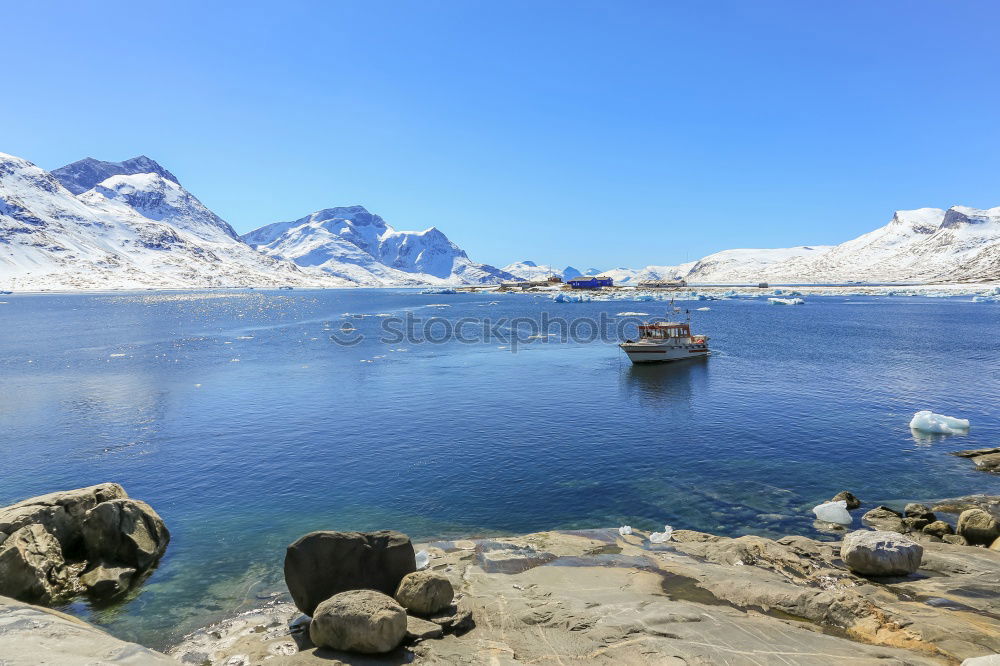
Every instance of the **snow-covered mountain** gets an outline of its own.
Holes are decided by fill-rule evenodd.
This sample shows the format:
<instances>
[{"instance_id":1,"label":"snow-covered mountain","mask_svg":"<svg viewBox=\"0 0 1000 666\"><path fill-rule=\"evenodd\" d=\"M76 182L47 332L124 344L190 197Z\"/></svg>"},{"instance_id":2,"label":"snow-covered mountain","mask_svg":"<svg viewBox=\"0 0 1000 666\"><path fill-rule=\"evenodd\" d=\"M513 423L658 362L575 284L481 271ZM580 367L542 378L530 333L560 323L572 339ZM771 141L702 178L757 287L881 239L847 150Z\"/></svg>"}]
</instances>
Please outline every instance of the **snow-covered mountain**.
<instances>
[{"instance_id":1,"label":"snow-covered mountain","mask_svg":"<svg viewBox=\"0 0 1000 666\"><path fill-rule=\"evenodd\" d=\"M696 283L723 283L734 282L743 283L761 281L761 276L776 265L782 265L790 260L821 255L829 251L832 246L799 246L799 247L775 249L734 249L721 251L707 256L689 265L688 269L683 275L684 279Z\"/></svg>"},{"instance_id":2,"label":"snow-covered mountain","mask_svg":"<svg viewBox=\"0 0 1000 666\"><path fill-rule=\"evenodd\" d=\"M241 238L250 245L269 256L291 260L300 266L317 268L326 274L351 280L359 284L374 286L440 284L483 284L515 279L513 275L491 266L472 262L465 252L434 227L421 231L397 231L380 217L359 206L324 209L293 221L274 223L245 234Z\"/></svg>"},{"instance_id":3,"label":"snow-covered mountain","mask_svg":"<svg viewBox=\"0 0 1000 666\"><path fill-rule=\"evenodd\" d=\"M72 194L80 194L91 189L114 175L156 174L179 185L179 180L170 172L151 159L145 156L140 156L121 162L110 162L97 160L89 157L56 169L51 172Z\"/></svg>"},{"instance_id":4,"label":"snow-covered mountain","mask_svg":"<svg viewBox=\"0 0 1000 666\"><path fill-rule=\"evenodd\" d=\"M291 262L284 262L260 254L234 236L232 229L182 188L166 170L144 157L120 163L104 163L93 160L59 169L62 176L78 190L105 173L107 167L119 172L74 195L56 176L20 158L0 153L0 288L24 290L49 289L181 288L215 286L271 286L316 284L343 285L347 282L326 276L310 274ZM135 168L152 168L147 174L120 173Z\"/></svg>"},{"instance_id":5,"label":"snow-covered mountain","mask_svg":"<svg viewBox=\"0 0 1000 666\"><path fill-rule=\"evenodd\" d=\"M505 266L502 270L518 278L531 281L542 281L554 275L566 280L583 275L580 271L571 266L568 266L561 270L549 265L539 265L532 261L527 261L516 262Z\"/></svg>"},{"instance_id":6,"label":"snow-covered mountain","mask_svg":"<svg viewBox=\"0 0 1000 666\"><path fill-rule=\"evenodd\" d=\"M983 210L960 206L955 206L947 210L932 208L897 211L885 226L836 246L804 246L776 249L734 249L717 252L696 261L674 266L648 266L643 269L616 268L599 272L612 277L617 285L634 285L641 281L682 278L692 284L752 284L757 282L826 284L850 282L888 283L911 282L967 282L1000 280L1000 207Z\"/></svg>"},{"instance_id":7,"label":"snow-covered mountain","mask_svg":"<svg viewBox=\"0 0 1000 666\"><path fill-rule=\"evenodd\" d=\"M739 283L759 281L803 283L880 282L939 282L1000 280L1000 207L983 210L956 206L947 210L928 208L896 212L888 224L864 235L833 247L814 246L774 250L730 250L714 254L697 262L685 278L694 283Z\"/></svg>"}]
</instances>

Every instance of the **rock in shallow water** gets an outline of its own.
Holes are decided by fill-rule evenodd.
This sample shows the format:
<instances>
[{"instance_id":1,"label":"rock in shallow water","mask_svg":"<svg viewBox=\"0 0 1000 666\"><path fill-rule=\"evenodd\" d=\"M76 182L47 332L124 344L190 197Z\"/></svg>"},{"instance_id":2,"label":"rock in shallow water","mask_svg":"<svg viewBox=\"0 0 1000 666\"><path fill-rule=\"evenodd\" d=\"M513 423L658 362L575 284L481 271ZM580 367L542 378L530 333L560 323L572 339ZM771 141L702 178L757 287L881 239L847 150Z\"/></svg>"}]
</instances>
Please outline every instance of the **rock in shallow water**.
<instances>
[{"instance_id":1,"label":"rock in shallow water","mask_svg":"<svg viewBox=\"0 0 1000 666\"><path fill-rule=\"evenodd\" d=\"M403 577L416 570L414 549L409 538L402 533L386 530L370 533L322 531L307 534L288 546L284 564L285 582L296 605L305 615L311 615L321 602L341 592L359 589L371 589L390 595L395 593Z\"/></svg>"},{"instance_id":2,"label":"rock in shallow water","mask_svg":"<svg viewBox=\"0 0 1000 666\"><path fill-rule=\"evenodd\" d=\"M443 610L450 605L454 596L454 591L451 582L444 576L436 572L423 570L408 574L401 581L395 595L395 599L408 611L418 615L427 616Z\"/></svg>"},{"instance_id":3,"label":"rock in shallow water","mask_svg":"<svg viewBox=\"0 0 1000 666\"><path fill-rule=\"evenodd\" d=\"M858 574L868 576L895 576L911 574L919 568L924 548L907 537L893 532L860 530L845 536L841 548L841 557L851 570Z\"/></svg>"},{"instance_id":4,"label":"rock in shallow water","mask_svg":"<svg viewBox=\"0 0 1000 666\"><path fill-rule=\"evenodd\" d=\"M156 563L164 553L169 542L170 535L162 519L147 503L132 499L116 499L99 504L86 513L82 526L83 537L89 559L94 562L104 562L144 570Z\"/></svg>"},{"instance_id":5,"label":"rock in shallow water","mask_svg":"<svg viewBox=\"0 0 1000 666\"><path fill-rule=\"evenodd\" d=\"M849 510L853 510L861 507L861 501L854 495L850 492L845 490L840 492L831 499L830 502L842 501L846 501L846 508Z\"/></svg>"},{"instance_id":6,"label":"rock in shallow water","mask_svg":"<svg viewBox=\"0 0 1000 666\"><path fill-rule=\"evenodd\" d=\"M320 603L315 609L309 632L310 638L315 645L332 649L364 653L384 653L396 648L404 638L407 628L407 617L403 608L393 598L373 590L351 590L336 595Z\"/></svg>"}]
</instances>

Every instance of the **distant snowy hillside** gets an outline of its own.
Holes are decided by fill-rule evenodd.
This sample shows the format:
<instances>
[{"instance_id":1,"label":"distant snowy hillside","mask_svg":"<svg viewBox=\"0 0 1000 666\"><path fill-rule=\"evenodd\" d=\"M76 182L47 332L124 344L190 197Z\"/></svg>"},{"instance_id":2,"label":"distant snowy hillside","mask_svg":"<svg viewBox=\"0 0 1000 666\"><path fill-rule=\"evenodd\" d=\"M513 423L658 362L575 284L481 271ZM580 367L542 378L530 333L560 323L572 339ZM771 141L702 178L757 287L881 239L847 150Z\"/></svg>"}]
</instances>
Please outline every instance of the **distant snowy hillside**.
<instances>
[{"instance_id":1,"label":"distant snowy hillside","mask_svg":"<svg viewBox=\"0 0 1000 666\"><path fill-rule=\"evenodd\" d=\"M545 280L553 275L561 278L565 280L580 276L581 272L570 265L561 270L549 265L539 265L531 261L514 262L502 268L502 270L524 280L537 281Z\"/></svg>"},{"instance_id":2,"label":"distant snowy hillside","mask_svg":"<svg viewBox=\"0 0 1000 666\"><path fill-rule=\"evenodd\" d=\"M243 235L242 240L270 256L291 260L303 267L314 267L328 274L372 286L442 284L483 284L515 279L511 274L488 265L472 262L465 253L435 227L422 231L397 231L377 215L371 213L361 206L349 206L321 210L294 221L274 223Z\"/></svg>"},{"instance_id":3,"label":"distant snowy hillside","mask_svg":"<svg viewBox=\"0 0 1000 666\"><path fill-rule=\"evenodd\" d=\"M54 289L176 288L250 285L269 286L318 284L347 284L321 275L310 275L290 262L282 262L262 255L226 232L229 228L175 182L158 173L109 177L76 197L56 177L23 159L0 153L0 288L23 290Z\"/></svg>"},{"instance_id":4,"label":"distant snowy hillside","mask_svg":"<svg viewBox=\"0 0 1000 666\"><path fill-rule=\"evenodd\" d=\"M178 179L170 172L151 159L145 156L139 156L120 162L110 162L97 160L89 157L54 170L50 173L73 194L79 194L91 189L98 184L115 175L156 174L179 185Z\"/></svg>"},{"instance_id":5,"label":"distant snowy hillside","mask_svg":"<svg viewBox=\"0 0 1000 666\"><path fill-rule=\"evenodd\" d=\"M692 264L684 274L684 280L697 283L719 283L736 282L743 283L759 281L767 268L796 258L822 255L830 250L830 246L802 246L782 249L734 249L721 251L707 256Z\"/></svg>"},{"instance_id":6,"label":"distant snowy hillside","mask_svg":"<svg viewBox=\"0 0 1000 666\"><path fill-rule=\"evenodd\" d=\"M787 250L745 250L721 252L701 260L689 274L689 281L701 283L770 281L774 282L837 283L850 281L871 282L939 282L1000 280L1000 207L984 210L955 206L948 210L929 208L896 212L887 225L834 247L794 248Z\"/></svg>"},{"instance_id":7,"label":"distant snowy hillside","mask_svg":"<svg viewBox=\"0 0 1000 666\"><path fill-rule=\"evenodd\" d=\"M936 208L897 211L885 226L836 246L804 246L776 249L734 249L721 251L679 266L648 266L643 269L616 268L599 272L613 278L617 285L634 285L641 281L682 278L692 284L752 284L758 282L821 284L852 282L885 283L916 282L967 282L1000 280L1000 207L983 210L955 205L946 211Z\"/></svg>"}]
</instances>

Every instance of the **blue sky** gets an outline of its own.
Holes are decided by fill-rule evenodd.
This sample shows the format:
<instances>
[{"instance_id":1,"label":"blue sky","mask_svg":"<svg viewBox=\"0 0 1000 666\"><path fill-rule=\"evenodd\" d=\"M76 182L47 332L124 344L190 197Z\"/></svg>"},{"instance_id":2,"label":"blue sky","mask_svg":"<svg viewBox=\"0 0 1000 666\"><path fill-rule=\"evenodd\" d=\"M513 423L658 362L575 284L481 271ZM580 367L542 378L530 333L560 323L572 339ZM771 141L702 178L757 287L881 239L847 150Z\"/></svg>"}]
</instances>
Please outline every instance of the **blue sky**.
<instances>
[{"instance_id":1,"label":"blue sky","mask_svg":"<svg viewBox=\"0 0 1000 666\"><path fill-rule=\"evenodd\" d=\"M1000 205L1000 38L1000 4L991 1L717 2L458 1L450 2L68 2L8 2L5 7L3 101L0 105L0 148L50 169L86 156L114 161L146 153L177 174L183 184L240 231L336 205L362 204L403 230L438 226L477 260L500 265L516 260L602 268L675 263L727 248L837 243L881 225L899 208Z\"/></svg>"}]
</instances>

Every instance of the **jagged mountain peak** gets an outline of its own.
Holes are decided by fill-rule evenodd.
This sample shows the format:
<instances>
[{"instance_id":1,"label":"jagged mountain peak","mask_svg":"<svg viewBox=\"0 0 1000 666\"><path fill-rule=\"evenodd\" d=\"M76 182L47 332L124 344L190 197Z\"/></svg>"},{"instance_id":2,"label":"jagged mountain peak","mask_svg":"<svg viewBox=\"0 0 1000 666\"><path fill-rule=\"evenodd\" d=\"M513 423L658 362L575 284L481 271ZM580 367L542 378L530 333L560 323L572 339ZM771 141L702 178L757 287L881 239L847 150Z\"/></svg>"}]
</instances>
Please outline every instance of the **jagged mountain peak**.
<instances>
[{"instance_id":1,"label":"jagged mountain peak","mask_svg":"<svg viewBox=\"0 0 1000 666\"><path fill-rule=\"evenodd\" d=\"M470 261L465 251L454 244L436 226L420 231L398 231L362 206L327 208L290 222L273 223L243 235L242 240L271 256L290 259L302 266L315 266L328 273L371 284L407 284L479 283L513 279L511 275L491 266Z\"/></svg>"},{"instance_id":2,"label":"jagged mountain peak","mask_svg":"<svg viewBox=\"0 0 1000 666\"><path fill-rule=\"evenodd\" d=\"M74 194L80 194L92 188L111 177L118 175L131 175L147 173L153 173L179 185L177 177L154 160L144 155L140 155L120 162L103 161L88 157L51 171L52 175Z\"/></svg>"},{"instance_id":3,"label":"jagged mountain peak","mask_svg":"<svg viewBox=\"0 0 1000 666\"><path fill-rule=\"evenodd\" d=\"M944 212L944 216L940 226L941 229L956 228L968 225L972 225L993 224L1000 223L1000 207L988 209L977 209L965 206L953 206Z\"/></svg>"}]
</instances>

